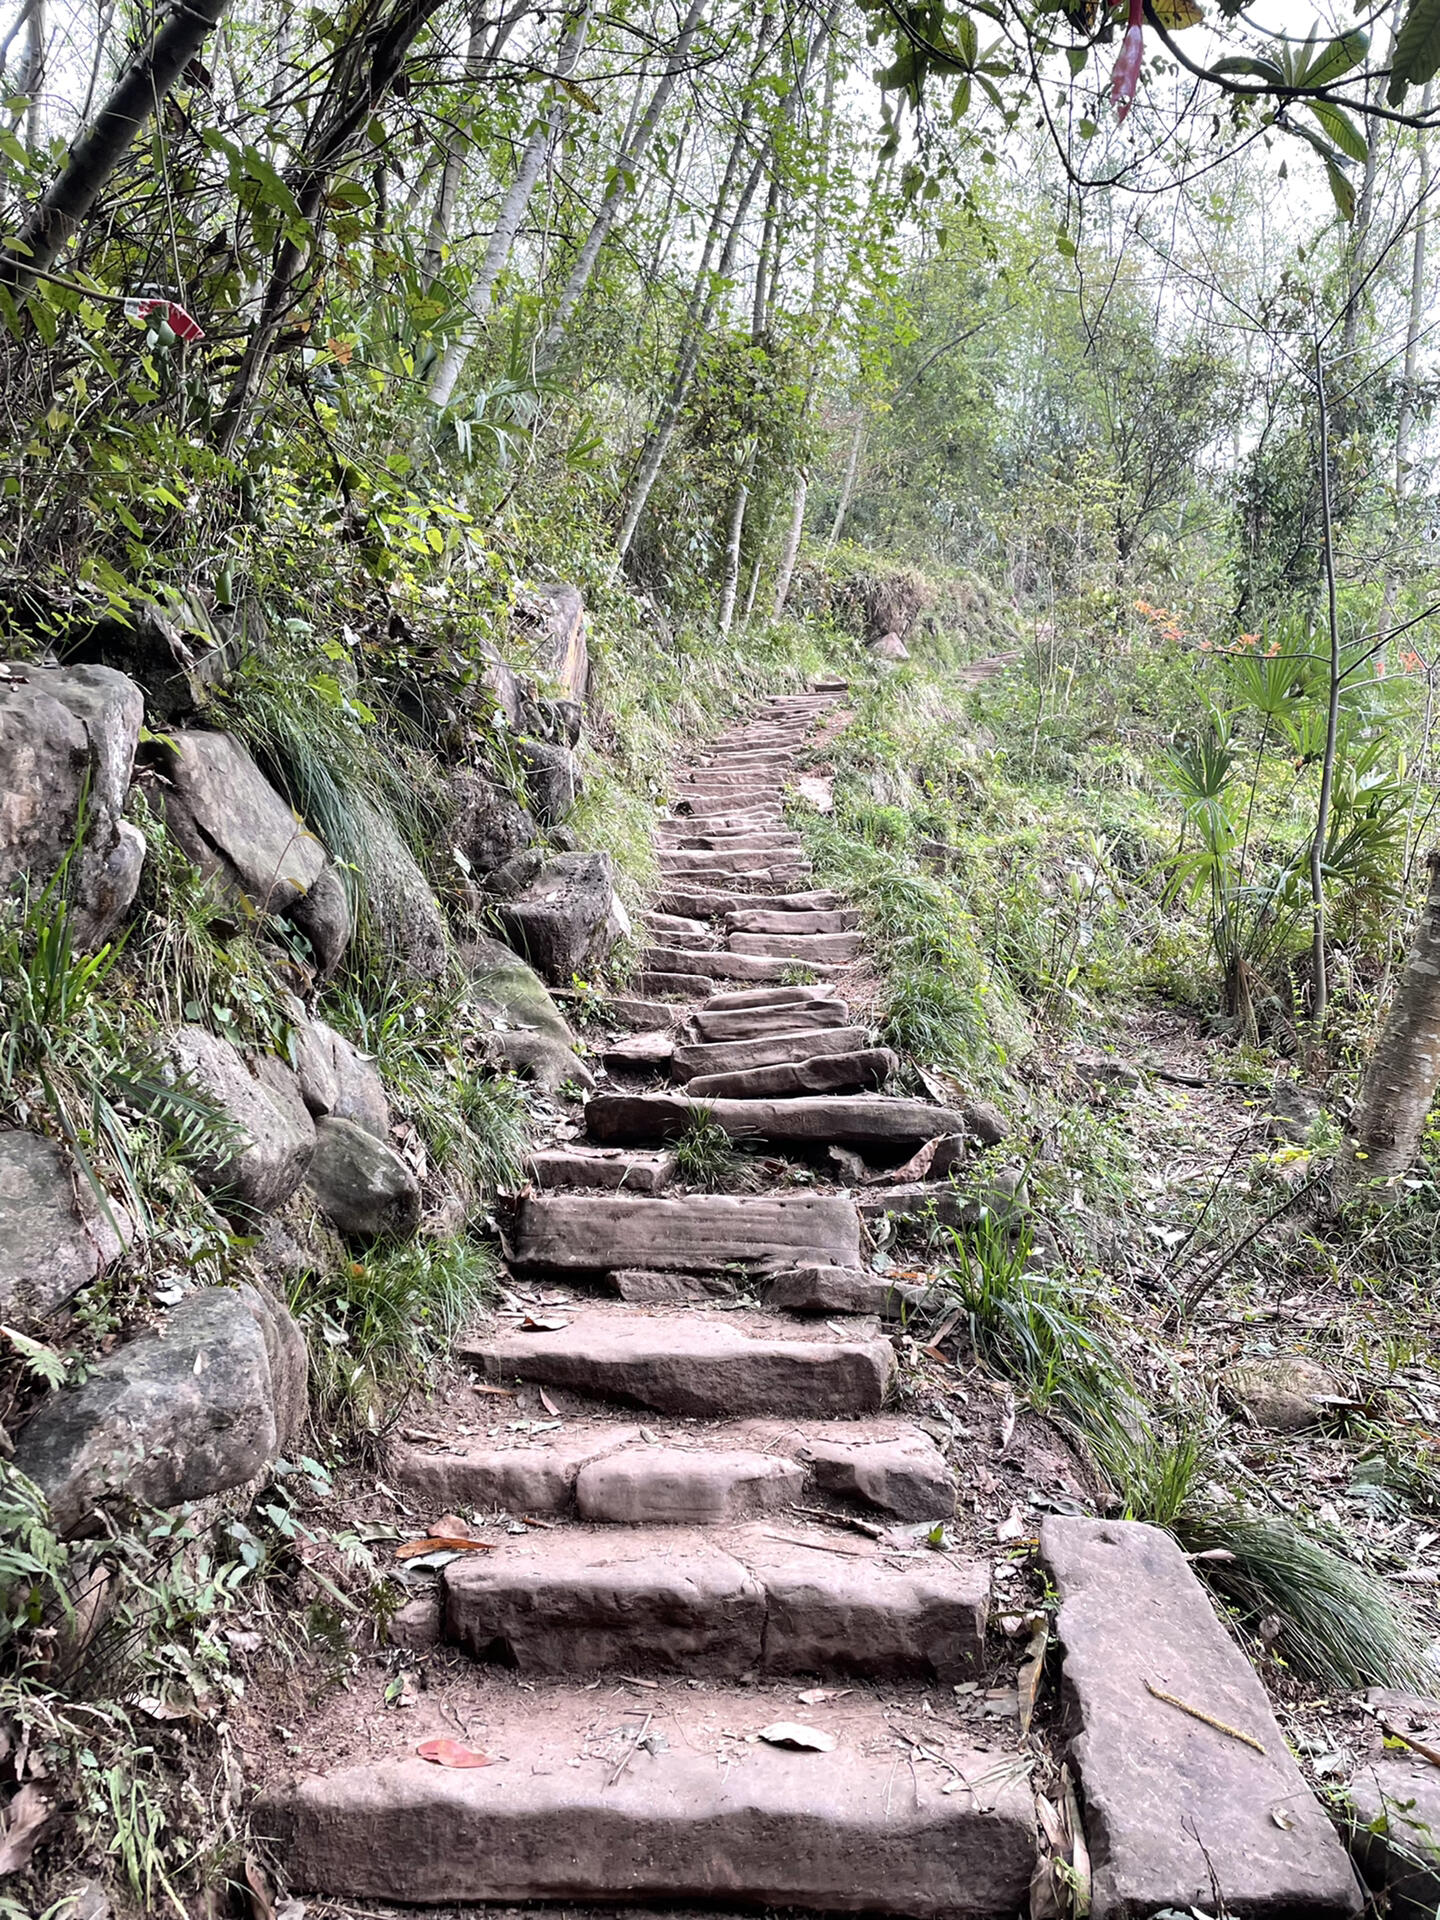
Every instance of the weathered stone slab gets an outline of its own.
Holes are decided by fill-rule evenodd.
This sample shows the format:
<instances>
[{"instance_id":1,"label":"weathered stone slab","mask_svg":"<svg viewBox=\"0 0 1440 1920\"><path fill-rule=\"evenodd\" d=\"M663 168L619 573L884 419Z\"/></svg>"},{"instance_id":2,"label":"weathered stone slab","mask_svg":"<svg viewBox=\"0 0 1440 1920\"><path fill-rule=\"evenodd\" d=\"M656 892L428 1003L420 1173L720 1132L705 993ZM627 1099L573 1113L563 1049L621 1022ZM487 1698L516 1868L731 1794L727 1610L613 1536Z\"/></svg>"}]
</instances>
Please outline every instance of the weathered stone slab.
<instances>
[{"instance_id":1,"label":"weathered stone slab","mask_svg":"<svg viewBox=\"0 0 1440 1920\"><path fill-rule=\"evenodd\" d=\"M802 1496L806 1472L796 1460L752 1451L643 1446L611 1454L582 1468L576 1483L576 1507L582 1520L638 1526L667 1525L705 1526L722 1524L781 1509Z\"/></svg>"},{"instance_id":2,"label":"weathered stone slab","mask_svg":"<svg viewBox=\"0 0 1440 1920\"><path fill-rule=\"evenodd\" d=\"M537 973L512 950L487 936L478 936L460 948L460 958L478 1001L499 1018L493 1044L501 1057L518 1071L530 1074L540 1084L553 1092L568 1081L589 1084L590 1071L573 1051L574 1040L565 1019Z\"/></svg>"},{"instance_id":3,"label":"weathered stone slab","mask_svg":"<svg viewBox=\"0 0 1440 1920\"><path fill-rule=\"evenodd\" d=\"M646 1269L629 1268L612 1271L607 1278L621 1299L634 1304L657 1305L675 1305L735 1298L737 1293L735 1283L722 1275L669 1272Z\"/></svg>"},{"instance_id":4,"label":"weathered stone slab","mask_svg":"<svg viewBox=\"0 0 1440 1920\"><path fill-rule=\"evenodd\" d=\"M743 878L755 883L783 880L787 885L812 871L810 860L787 854L774 854L724 850L669 850L661 848L656 851L657 863L662 879L725 877Z\"/></svg>"},{"instance_id":5,"label":"weathered stone slab","mask_svg":"<svg viewBox=\"0 0 1440 1920\"><path fill-rule=\"evenodd\" d=\"M824 890L765 896L715 889L687 888L671 882L661 897L660 903L667 911L699 918L718 918L730 913L754 910L762 903L765 910L776 912L830 912L844 907L843 896Z\"/></svg>"},{"instance_id":6,"label":"weathered stone slab","mask_svg":"<svg viewBox=\"0 0 1440 1920\"><path fill-rule=\"evenodd\" d=\"M231 733L198 731L170 735L164 749L172 787L166 803L167 824L187 853L207 874L219 873L264 912L287 914L318 879L326 864L326 850L263 776L245 747Z\"/></svg>"},{"instance_id":7,"label":"weathered stone slab","mask_svg":"<svg viewBox=\"0 0 1440 1920\"><path fill-rule=\"evenodd\" d=\"M917 1430L906 1436L880 1440L819 1439L806 1442L801 1457L809 1466L818 1490L835 1496L859 1499L880 1510L910 1520L946 1519L955 1512L956 1483L933 1440Z\"/></svg>"},{"instance_id":8,"label":"weathered stone slab","mask_svg":"<svg viewBox=\"0 0 1440 1920\"><path fill-rule=\"evenodd\" d=\"M725 916L727 927L734 933L811 935L850 933L859 925L859 914L853 910L801 910L744 907L728 911Z\"/></svg>"},{"instance_id":9,"label":"weathered stone slab","mask_svg":"<svg viewBox=\"0 0 1440 1920\"><path fill-rule=\"evenodd\" d=\"M799 833L778 827L757 829L749 826L730 828L683 820L669 823L662 827L657 842L660 847L678 850L707 850L762 853L768 854L778 850L797 849L804 845Z\"/></svg>"},{"instance_id":10,"label":"weathered stone slab","mask_svg":"<svg viewBox=\"0 0 1440 1920\"><path fill-rule=\"evenodd\" d=\"M1291 1353L1257 1357L1236 1363L1221 1375L1221 1391L1255 1427L1274 1432L1294 1432L1314 1427L1327 1417L1334 1417L1336 1402L1344 1398L1342 1386L1336 1375L1304 1355Z\"/></svg>"},{"instance_id":11,"label":"weathered stone slab","mask_svg":"<svg viewBox=\"0 0 1440 1920\"><path fill-rule=\"evenodd\" d=\"M764 1594L738 1559L703 1540L678 1541L674 1535L606 1537L562 1533L491 1556L472 1556L448 1566L443 1577L445 1638L478 1659L499 1661L530 1673L587 1673L640 1660L689 1672L734 1672L758 1663L764 1624Z\"/></svg>"},{"instance_id":12,"label":"weathered stone slab","mask_svg":"<svg viewBox=\"0 0 1440 1920\"><path fill-rule=\"evenodd\" d=\"M686 1092L699 1099L724 1098L747 1100L764 1100L792 1096L874 1090L883 1087L897 1068L897 1056L888 1049L868 1049L850 1052L823 1053L804 1059L742 1070L691 1076Z\"/></svg>"},{"instance_id":13,"label":"weathered stone slab","mask_svg":"<svg viewBox=\"0 0 1440 1920\"><path fill-rule=\"evenodd\" d=\"M497 1379L520 1378L541 1384L565 1386L670 1412L713 1417L747 1413L786 1412L852 1416L879 1411L891 1383L896 1362L888 1340L782 1339L743 1333L732 1321L698 1315L621 1318L583 1311L561 1332L464 1336L457 1344L457 1356Z\"/></svg>"},{"instance_id":14,"label":"weathered stone slab","mask_svg":"<svg viewBox=\"0 0 1440 1920\"><path fill-rule=\"evenodd\" d=\"M858 933L768 933L734 932L729 937L730 950L735 953L776 957L803 964L849 964L862 952L862 939Z\"/></svg>"},{"instance_id":15,"label":"weathered stone slab","mask_svg":"<svg viewBox=\"0 0 1440 1920\"><path fill-rule=\"evenodd\" d=\"M202 1188L257 1213L272 1212L289 1199L304 1178L315 1147L316 1131L294 1075L274 1057L245 1057L227 1041L196 1025L171 1028L161 1038L160 1047L171 1071L214 1104L234 1128L232 1145L197 1168L195 1177Z\"/></svg>"},{"instance_id":16,"label":"weathered stone slab","mask_svg":"<svg viewBox=\"0 0 1440 1920\"><path fill-rule=\"evenodd\" d=\"M676 1168L673 1152L639 1153L576 1146L533 1152L526 1165L531 1182L541 1189L594 1188L625 1191L641 1195L661 1193L669 1184Z\"/></svg>"},{"instance_id":17,"label":"weathered stone slab","mask_svg":"<svg viewBox=\"0 0 1440 1920\"><path fill-rule=\"evenodd\" d=\"M811 1028L759 1038L715 1043L675 1043L670 1062L672 1077L684 1083L699 1075L727 1075L789 1062L808 1061L827 1054L846 1054L864 1050L868 1036L864 1029L855 1027Z\"/></svg>"},{"instance_id":18,"label":"weathered stone slab","mask_svg":"<svg viewBox=\"0 0 1440 1920\"><path fill-rule=\"evenodd\" d=\"M641 1441L638 1427L617 1424L597 1430L561 1430L544 1435L544 1441L500 1448L482 1439L464 1440L454 1448L436 1452L406 1441L392 1442L387 1462L388 1477L420 1497L434 1512L463 1507L482 1512L500 1510L515 1514L568 1512L573 1506L576 1479L582 1467L593 1460Z\"/></svg>"},{"instance_id":19,"label":"weathered stone slab","mask_svg":"<svg viewBox=\"0 0 1440 1920\"><path fill-rule=\"evenodd\" d=\"M828 1314L839 1313L874 1314L897 1319L902 1311L903 1292L897 1283L863 1269L810 1262L776 1273L765 1288L765 1303L774 1310L799 1313Z\"/></svg>"},{"instance_id":20,"label":"weathered stone slab","mask_svg":"<svg viewBox=\"0 0 1440 1920\"><path fill-rule=\"evenodd\" d=\"M601 1057L607 1069L618 1068L631 1071L655 1070L669 1066L673 1053L674 1043L668 1031L657 1028L639 1033L607 1046Z\"/></svg>"},{"instance_id":21,"label":"weathered stone slab","mask_svg":"<svg viewBox=\"0 0 1440 1920\"><path fill-rule=\"evenodd\" d=\"M639 1030L661 1030L670 1028L677 1009L663 1001L620 996L608 999L605 1003L605 1012L618 1023Z\"/></svg>"},{"instance_id":22,"label":"weathered stone slab","mask_svg":"<svg viewBox=\"0 0 1440 1920\"><path fill-rule=\"evenodd\" d=\"M713 979L725 979L780 983L792 962L715 950L698 950L653 946L645 950L646 967L667 971L673 974L694 974Z\"/></svg>"},{"instance_id":23,"label":"weathered stone slab","mask_svg":"<svg viewBox=\"0 0 1440 1920\"><path fill-rule=\"evenodd\" d=\"M811 1672L909 1680L922 1679L950 1685L981 1671L991 1590L989 1565L948 1557L897 1568L848 1555L834 1557L773 1542L739 1549L747 1566L766 1596L764 1668L772 1672Z\"/></svg>"},{"instance_id":24,"label":"weathered stone slab","mask_svg":"<svg viewBox=\"0 0 1440 1920\"><path fill-rule=\"evenodd\" d=\"M634 984L638 992L648 995L668 996L674 999L698 999L708 997L713 991L713 981L702 975L663 971L647 968L634 976Z\"/></svg>"},{"instance_id":25,"label":"weathered stone slab","mask_svg":"<svg viewBox=\"0 0 1440 1920\"><path fill-rule=\"evenodd\" d=\"M545 979L557 984L568 984L574 976L602 965L616 940L630 931L628 916L615 890L612 865L607 854L565 853L549 861L527 888L497 904L495 911L508 940Z\"/></svg>"},{"instance_id":26,"label":"weathered stone slab","mask_svg":"<svg viewBox=\"0 0 1440 1920\"><path fill-rule=\"evenodd\" d=\"M584 1109L591 1138L606 1144L626 1144L673 1138L689 1126L696 1111L701 1109L728 1133L780 1144L835 1144L856 1149L913 1150L936 1136L957 1131L963 1126L959 1114L919 1101L875 1095L845 1095L783 1099L691 1099L682 1094L596 1094Z\"/></svg>"},{"instance_id":27,"label":"weathered stone slab","mask_svg":"<svg viewBox=\"0 0 1440 1920\"><path fill-rule=\"evenodd\" d=\"M419 1224L422 1197L416 1176L391 1146L352 1121L325 1116L316 1123L314 1151L305 1178L323 1214L343 1236L363 1240L409 1236Z\"/></svg>"},{"instance_id":28,"label":"weathered stone slab","mask_svg":"<svg viewBox=\"0 0 1440 1920\"><path fill-rule=\"evenodd\" d=\"M710 937L711 930L704 920L657 911L647 910L641 914L641 922L648 928L659 933L696 935Z\"/></svg>"},{"instance_id":29,"label":"weathered stone slab","mask_svg":"<svg viewBox=\"0 0 1440 1920\"><path fill-rule=\"evenodd\" d=\"M640 1751L621 1772L610 1754L587 1756L574 1728L594 1722L593 1695L541 1717L528 1701L487 1731L486 1748L506 1756L506 1765L454 1771L411 1758L366 1764L308 1777L273 1793L258 1809L257 1830L275 1839L291 1889L339 1898L433 1905L543 1901L681 1902L969 1920L1014 1914L1024 1906L1035 1857L1033 1802L1023 1770L996 1768L995 1755L949 1750L951 1769L919 1763L895 1785L897 1751L882 1716L828 1755L788 1752L758 1742L728 1767L717 1766L713 1746L676 1737L658 1752ZM754 1709L726 1700L727 1722L746 1724ZM970 1790L941 1792L958 1773Z\"/></svg>"},{"instance_id":30,"label":"weathered stone slab","mask_svg":"<svg viewBox=\"0 0 1440 1920\"><path fill-rule=\"evenodd\" d=\"M1291 1756L1259 1680L1220 1622L1173 1538L1158 1529L1133 1523L1050 1516L1042 1525L1041 1554L1062 1595L1057 1629L1065 1650L1064 1678L1072 1732L1071 1751L1082 1785L1094 1879L1094 1920L1138 1920L1163 1908L1209 1908L1217 1885L1236 1920L1249 1917L1359 1915L1363 1903L1345 1851ZM1152 1686L1194 1705L1259 1742L1263 1753L1153 1695Z\"/></svg>"},{"instance_id":31,"label":"weathered stone slab","mask_svg":"<svg viewBox=\"0 0 1440 1920\"><path fill-rule=\"evenodd\" d=\"M845 1001L830 997L812 999L797 1005L768 1005L712 1010L709 1004L696 1010L692 1017L693 1028L699 1040L706 1043L740 1041L796 1032L805 1027L834 1028L844 1027L851 1015Z\"/></svg>"},{"instance_id":32,"label":"weathered stone slab","mask_svg":"<svg viewBox=\"0 0 1440 1920\"><path fill-rule=\"evenodd\" d=\"M769 988L734 989L716 993L707 1007L707 1013L752 1009L766 1009L809 1006L821 1002L837 1002L834 987L824 983L791 985Z\"/></svg>"},{"instance_id":33,"label":"weathered stone slab","mask_svg":"<svg viewBox=\"0 0 1440 1920\"><path fill-rule=\"evenodd\" d=\"M827 1196L784 1197L705 1195L658 1199L557 1195L522 1199L518 1211L514 1244L516 1264L580 1272L613 1271L624 1268L703 1272L824 1256L840 1264L859 1264L858 1215L850 1200Z\"/></svg>"}]
</instances>

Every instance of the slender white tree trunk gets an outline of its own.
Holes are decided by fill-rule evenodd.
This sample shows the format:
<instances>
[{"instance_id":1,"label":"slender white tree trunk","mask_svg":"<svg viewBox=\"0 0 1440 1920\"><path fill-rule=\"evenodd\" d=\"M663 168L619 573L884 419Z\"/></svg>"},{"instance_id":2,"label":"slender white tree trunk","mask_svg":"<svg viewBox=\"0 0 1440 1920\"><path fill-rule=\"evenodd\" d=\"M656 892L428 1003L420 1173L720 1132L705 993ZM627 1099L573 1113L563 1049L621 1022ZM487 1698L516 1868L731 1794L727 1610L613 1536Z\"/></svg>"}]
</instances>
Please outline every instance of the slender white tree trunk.
<instances>
[{"instance_id":1,"label":"slender white tree trunk","mask_svg":"<svg viewBox=\"0 0 1440 1920\"><path fill-rule=\"evenodd\" d=\"M733 622L739 582L743 529L749 494L752 453L737 484L727 529L721 602L717 622L717 635L722 640L728 638Z\"/></svg>"},{"instance_id":2,"label":"slender white tree trunk","mask_svg":"<svg viewBox=\"0 0 1440 1920\"><path fill-rule=\"evenodd\" d=\"M827 543L827 551L833 548L839 539L854 490L865 431L865 418L863 414L857 420L851 441L847 465L841 493Z\"/></svg>"},{"instance_id":3,"label":"slender white tree trunk","mask_svg":"<svg viewBox=\"0 0 1440 1920\"><path fill-rule=\"evenodd\" d=\"M1427 858L1427 897L1411 943L1405 970L1397 987L1376 1049L1366 1070L1341 1172L1342 1190L1352 1190L1371 1182L1397 1183L1414 1158L1428 1111L1440 1084L1440 849L1433 849Z\"/></svg>"},{"instance_id":4,"label":"slender white tree trunk","mask_svg":"<svg viewBox=\"0 0 1440 1920\"><path fill-rule=\"evenodd\" d=\"M633 172L642 160L680 76L703 17L708 0L691 0L681 31L637 129L628 133L614 164L611 185L575 260L543 338L539 355L541 366L552 365L575 309L588 284L603 247L632 188Z\"/></svg>"},{"instance_id":5,"label":"slender white tree trunk","mask_svg":"<svg viewBox=\"0 0 1440 1920\"><path fill-rule=\"evenodd\" d=\"M466 297L470 316L447 348L432 379L428 398L437 409L447 407L487 319L495 287L506 265L535 186L564 125L567 111L562 93L533 127L515 178L504 199L481 268ZM586 0L564 37L557 56L555 72L560 79L568 79L583 52L594 0Z\"/></svg>"},{"instance_id":6,"label":"slender white tree trunk","mask_svg":"<svg viewBox=\"0 0 1440 1920\"><path fill-rule=\"evenodd\" d=\"M781 557L776 583L774 606L774 618L779 619L784 613L803 534L808 488L808 473L802 468L797 477L791 516Z\"/></svg>"},{"instance_id":7,"label":"slender white tree trunk","mask_svg":"<svg viewBox=\"0 0 1440 1920\"><path fill-rule=\"evenodd\" d=\"M1402 497L1409 489L1408 445L1413 418L1419 341L1424 313L1424 303L1430 170L1427 135L1423 124L1417 132L1419 187L1415 217L1403 381L1396 427L1396 493ZM1427 82L1422 96L1421 115L1429 114L1434 82Z\"/></svg>"}]
</instances>

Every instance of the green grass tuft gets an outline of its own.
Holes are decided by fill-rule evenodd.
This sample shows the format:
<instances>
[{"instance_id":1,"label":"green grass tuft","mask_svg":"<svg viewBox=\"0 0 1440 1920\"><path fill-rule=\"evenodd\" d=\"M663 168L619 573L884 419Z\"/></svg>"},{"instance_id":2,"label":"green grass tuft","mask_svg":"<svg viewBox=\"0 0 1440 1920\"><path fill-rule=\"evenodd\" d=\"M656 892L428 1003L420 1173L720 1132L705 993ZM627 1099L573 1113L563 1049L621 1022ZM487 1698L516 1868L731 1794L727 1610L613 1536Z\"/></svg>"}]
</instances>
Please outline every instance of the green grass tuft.
<instances>
[{"instance_id":1,"label":"green grass tuft","mask_svg":"<svg viewBox=\"0 0 1440 1920\"><path fill-rule=\"evenodd\" d=\"M738 1157L731 1137L714 1119L709 1107L697 1107L692 1112L683 1131L673 1142L679 1177L688 1184L710 1191L720 1190L736 1177Z\"/></svg>"}]
</instances>

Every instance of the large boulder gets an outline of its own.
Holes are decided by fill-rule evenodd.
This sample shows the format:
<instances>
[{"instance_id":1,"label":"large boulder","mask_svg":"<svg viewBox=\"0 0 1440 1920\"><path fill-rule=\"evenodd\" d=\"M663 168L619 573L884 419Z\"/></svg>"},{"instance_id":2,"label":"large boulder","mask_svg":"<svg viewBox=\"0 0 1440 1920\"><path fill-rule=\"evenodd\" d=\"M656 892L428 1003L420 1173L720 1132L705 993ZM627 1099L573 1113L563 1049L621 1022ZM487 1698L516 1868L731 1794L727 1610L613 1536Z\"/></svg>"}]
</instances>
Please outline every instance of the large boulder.
<instances>
[{"instance_id":1,"label":"large boulder","mask_svg":"<svg viewBox=\"0 0 1440 1920\"><path fill-rule=\"evenodd\" d=\"M244 898L256 911L293 919L310 940L323 972L332 971L342 955L350 935L350 915L344 885L321 843L264 776L243 744L228 732L194 731L173 734L163 752L169 784L165 804L167 827L195 865L229 892Z\"/></svg>"},{"instance_id":2,"label":"large boulder","mask_svg":"<svg viewBox=\"0 0 1440 1920\"><path fill-rule=\"evenodd\" d=\"M552 1092L568 1080L589 1087L593 1077L574 1051L574 1041L568 1025L537 973L504 944L479 934L460 947L459 960L470 980L473 997L495 1020L494 1044L499 1058Z\"/></svg>"},{"instance_id":3,"label":"large boulder","mask_svg":"<svg viewBox=\"0 0 1440 1920\"><path fill-rule=\"evenodd\" d=\"M81 1385L52 1394L39 1408L19 1438L14 1464L46 1493L57 1530L68 1537L98 1531L98 1509L117 1500L166 1509L246 1484L264 1472L299 1432L307 1415L303 1336L288 1312L256 1287L201 1289L174 1307L161 1329L132 1341L95 1366Z\"/></svg>"},{"instance_id":4,"label":"large boulder","mask_svg":"<svg viewBox=\"0 0 1440 1920\"><path fill-rule=\"evenodd\" d=\"M364 895L366 923L383 958L392 966L414 978L433 983L444 978L450 967L450 946L446 921L429 883L387 811L363 802L361 808L365 854L360 880Z\"/></svg>"},{"instance_id":5,"label":"large boulder","mask_svg":"<svg viewBox=\"0 0 1440 1920\"><path fill-rule=\"evenodd\" d=\"M69 892L73 903L72 934L80 947L96 947L116 929L134 898L143 861L145 841L137 828L122 818L144 711L142 693L128 677L98 665L64 669L31 667L0 680L0 890L22 875L37 883L50 879L72 848L83 823L83 837L71 870Z\"/></svg>"},{"instance_id":6,"label":"large boulder","mask_svg":"<svg viewBox=\"0 0 1440 1920\"><path fill-rule=\"evenodd\" d=\"M536 823L529 811L504 787L473 770L461 770L451 777L449 794L452 816L450 831L451 844L472 874L487 875L527 847L536 836Z\"/></svg>"},{"instance_id":7,"label":"large boulder","mask_svg":"<svg viewBox=\"0 0 1440 1920\"><path fill-rule=\"evenodd\" d=\"M196 1180L204 1190L247 1211L264 1215L282 1206L303 1180L315 1148L315 1128L295 1075L273 1056L246 1057L231 1043L196 1025L173 1027L162 1038L160 1051L172 1074L204 1095L230 1124L235 1138L227 1150L218 1151L196 1169Z\"/></svg>"},{"instance_id":8,"label":"large boulder","mask_svg":"<svg viewBox=\"0 0 1440 1920\"><path fill-rule=\"evenodd\" d=\"M21 1329L38 1324L96 1278L118 1257L130 1235L130 1220L112 1201L102 1208L84 1176L55 1141L19 1130L0 1133L0 1323Z\"/></svg>"},{"instance_id":9,"label":"large boulder","mask_svg":"<svg viewBox=\"0 0 1440 1920\"><path fill-rule=\"evenodd\" d=\"M347 1238L368 1240L409 1236L420 1222L421 1198L419 1184L408 1166L390 1146L350 1120L325 1117L316 1126L316 1145L306 1179L325 1217Z\"/></svg>"},{"instance_id":10,"label":"large boulder","mask_svg":"<svg viewBox=\"0 0 1440 1920\"><path fill-rule=\"evenodd\" d=\"M565 744L530 738L521 742L520 753L526 769L526 786L533 813L544 828L559 827L572 812L581 787L578 757L572 748Z\"/></svg>"},{"instance_id":11,"label":"large boulder","mask_svg":"<svg viewBox=\"0 0 1440 1920\"><path fill-rule=\"evenodd\" d=\"M586 609L580 591L572 585L557 583L529 587L518 597L515 616L517 626L530 642L537 668L561 688L567 698L581 703L588 692L589 664Z\"/></svg>"},{"instance_id":12,"label":"large boulder","mask_svg":"<svg viewBox=\"0 0 1440 1920\"><path fill-rule=\"evenodd\" d=\"M595 853L564 854L547 863L531 884L499 905L495 911L508 939L550 983L567 986L575 975L600 968L618 938L629 931L629 919L615 891L612 866L607 855Z\"/></svg>"},{"instance_id":13,"label":"large boulder","mask_svg":"<svg viewBox=\"0 0 1440 1920\"><path fill-rule=\"evenodd\" d=\"M300 1091L309 1112L317 1118L328 1116L352 1121L379 1140L388 1140L390 1124L389 1107L382 1080L372 1060L324 1021L310 1020L302 1015L292 1029L292 1058Z\"/></svg>"},{"instance_id":14,"label":"large boulder","mask_svg":"<svg viewBox=\"0 0 1440 1920\"><path fill-rule=\"evenodd\" d=\"M1334 1415L1335 1404L1345 1398L1341 1383L1326 1368L1297 1353L1253 1357L1236 1363L1225 1371L1220 1382L1227 1398L1254 1426L1270 1432L1303 1431Z\"/></svg>"}]
</instances>

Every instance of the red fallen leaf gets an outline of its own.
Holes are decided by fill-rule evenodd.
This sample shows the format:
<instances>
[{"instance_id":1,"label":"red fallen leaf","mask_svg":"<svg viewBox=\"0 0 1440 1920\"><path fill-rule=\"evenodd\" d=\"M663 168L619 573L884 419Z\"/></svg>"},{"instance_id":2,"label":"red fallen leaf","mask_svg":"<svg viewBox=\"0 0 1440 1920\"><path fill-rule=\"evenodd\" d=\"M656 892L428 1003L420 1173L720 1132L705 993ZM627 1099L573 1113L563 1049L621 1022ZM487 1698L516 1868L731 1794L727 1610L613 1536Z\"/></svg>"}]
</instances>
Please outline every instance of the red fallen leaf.
<instances>
[{"instance_id":1,"label":"red fallen leaf","mask_svg":"<svg viewBox=\"0 0 1440 1920\"><path fill-rule=\"evenodd\" d=\"M491 1757L471 1749L448 1737L440 1737L420 1743L416 1750L418 1757L443 1767L460 1769L484 1767L494 1763Z\"/></svg>"},{"instance_id":2,"label":"red fallen leaf","mask_svg":"<svg viewBox=\"0 0 1440 1920\"><path fill-rule=\"evenodd\" d=\"M433 1535L401 1543L395 1550L395 1558L407 1559L439 1551L465 1552L469 1551L494 1550L497 1543L462 1535Z\"/></svg>"}]
</instances>

